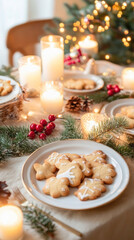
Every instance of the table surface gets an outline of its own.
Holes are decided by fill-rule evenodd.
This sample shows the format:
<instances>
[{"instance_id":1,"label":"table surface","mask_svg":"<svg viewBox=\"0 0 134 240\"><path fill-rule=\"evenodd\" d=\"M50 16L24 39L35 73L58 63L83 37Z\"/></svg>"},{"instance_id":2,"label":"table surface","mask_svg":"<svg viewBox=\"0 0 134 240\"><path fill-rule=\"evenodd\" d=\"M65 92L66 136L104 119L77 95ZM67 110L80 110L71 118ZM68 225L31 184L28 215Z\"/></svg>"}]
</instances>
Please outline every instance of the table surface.
<instances>
[{"instance_id":1,"label":"table surface","mask_svg":"<svg viewBox=\"0 0 134 240\"><path fill-rule=\"evenodd\" d=\"M52 215L83 233L83 239L90 240L102 240L108 239L113 240L134 240L134 230L133 226L134 216L134 185L133 187L134 179L134 164L132 159L125 159L128 164L130 171L130 181L127 188L122 195L111 203L99 208L90 210L82 211L77 211L63 210L48 206L39 202L35 200L28 194L23 185L21 179L21 171L22 167L28 156L22 156L24 157L13 158L9 158L7 162L1 166L0 177L0 181L6 180L8 185L9 185L9 189L13 189L16 185L20 190L29 201L34 203L43 208L49 212L50 211ZM33 122L39 122L40 118L45 117L45 115L41 106L39 99L35 98L31 98L29 102L24 102L23 109L23 115L22 113L19 121L9 121L10 125L15 125L20 126L24 125L27 126ZM56 224L56 235L54 239L58 240L67 239L74 240L79 238ZM24 238L26 240L36 240L38 239L43 240L38 233L33 230L26 224L24 226L25 233ZM54 137L61 128L60 121L62 120L57 120L57 124ZM24 119L28 116L27 120ZM74 115L77 117L79 115Z\"/></svg>"}]
</instances>

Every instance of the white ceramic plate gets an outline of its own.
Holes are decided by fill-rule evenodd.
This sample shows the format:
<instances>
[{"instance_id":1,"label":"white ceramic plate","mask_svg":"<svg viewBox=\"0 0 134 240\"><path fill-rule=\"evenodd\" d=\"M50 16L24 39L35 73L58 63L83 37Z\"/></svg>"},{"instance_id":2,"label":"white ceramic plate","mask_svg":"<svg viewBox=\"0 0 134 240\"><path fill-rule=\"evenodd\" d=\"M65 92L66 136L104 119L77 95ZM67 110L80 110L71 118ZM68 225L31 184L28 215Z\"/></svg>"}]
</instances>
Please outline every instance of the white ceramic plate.
<instances>
[{"instance_id":1,"label":"white ceramic plate","mask_svg":"<svg viewBox=\"0 0 134 240\"><path fill-rule=\"evenodd\" d=\"M88 79L93 80L96 84L95 88L93 89L85 90L81 90L69 89L64 87L64 91L67 95L71 96L72 95L84 95L100 90L102 87L103 89L104 83L104 81L98 76L90 74L78 74L74 73L70 74L72 73L67 74L67 72L64 76L64 81L71 79L77 79L75 80L82 79Z\"/></svg>"},{"instance_id":2,"label":"white ceramic plate","mask_svg":"<svg viewBox=\"0 0 134 240\"><path fill-rule=\"evenodd\" d=\"M4 104L12 100L17 97L17 96L20 92L20 88L18 83L12 79L8 77L2 76L0 76L1 81L2 80L6 80L4 81L9 80L10 80L11 84L13 87L13 88L12 92L5 96L0 96L0 105L3 104Z\"/></svg>"},{"instance_id":3,"label":"white ceramic plate","mask_svg":"<svg viewBox=\"0 0 134 240\"><path fill-rule=\"evenodd\" d=\"M66 140L62 141L58 141L44 146L35 151L27 160L24 165L22 171L22 180L25 187L30 194L36 199L42 202L59 208L77 210L82 210L94 208L98 207L112 201L116 198L123 192L127 185L129 180L129 172L128 167L126 163L122 157L116 152L112 149L102 144L87 140ZM72 153L83 154L87 154L92 152L96 150L101 150L105 152L108 156L108 162L113 164L116 170L117 175L114 179L113 184L106 186L107 190L102 196L94 200L85 201L81 201L73 194L76 190L76 188L70 188L70 195L66 197L63 197L55 199L50 196L43 194L42 189L45 183L45 180L41 181L37 181L35 177L35 172L32 165L36 162L43 163L44 159L48 157L52 152L56 151L61 153L65 153L67 152Z\"/></svg>"},{"instance_id":4,"label":"white ceramic plate","mask_svg":"<svg viewBox=\"0 0 134 240\"><path fill-rule=\"evenodd\" d=\"M104 107L104 110L107 116L109 117L113 117L118 113L120 113L122 107L130 106L134 106L134 99L119 99L121 100L116 100L108 104ZM134 129L127 129L126 132L132 135L134 135Z\"/></svg>"}]
</instances>

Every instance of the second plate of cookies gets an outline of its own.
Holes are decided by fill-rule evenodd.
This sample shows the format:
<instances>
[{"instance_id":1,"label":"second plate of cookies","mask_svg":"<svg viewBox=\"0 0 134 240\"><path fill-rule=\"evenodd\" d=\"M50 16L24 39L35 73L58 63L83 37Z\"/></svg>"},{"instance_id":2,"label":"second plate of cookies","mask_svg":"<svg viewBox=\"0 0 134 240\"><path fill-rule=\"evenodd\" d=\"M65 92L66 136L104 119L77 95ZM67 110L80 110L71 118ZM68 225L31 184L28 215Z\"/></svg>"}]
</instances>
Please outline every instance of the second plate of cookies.
<instances>
[{"instance_id":1,"label":"second plate of cookies","mask_svg":"<svg viewBox=\"0 0 134 240\"><path fill-rule=\"evenodd\" d=\"M116 100L106 105L103 110L108 117L124 117L128 123L128 125L126 131L129 134L134 135L134 99L119 99L121 100Z\"/></svg>"},{"instance_id":2,"label":"second plate of cookies","mask_svg":"<svg viewBox=\"0 0 134 240\"><path fill-rule=\"evenodd\" d=\"M25 187L29 193L31 195L37 200L49 205L63 209L82 210L94 208L101 206L110 202L117 198L125 189L129 180L129 172L127 164L119 154L112 149L102 144L87 140L66 140L55 142L42 147L37 150L28 158L23 167L22 174L22 180Z\"/></svg>"}]
</instances>

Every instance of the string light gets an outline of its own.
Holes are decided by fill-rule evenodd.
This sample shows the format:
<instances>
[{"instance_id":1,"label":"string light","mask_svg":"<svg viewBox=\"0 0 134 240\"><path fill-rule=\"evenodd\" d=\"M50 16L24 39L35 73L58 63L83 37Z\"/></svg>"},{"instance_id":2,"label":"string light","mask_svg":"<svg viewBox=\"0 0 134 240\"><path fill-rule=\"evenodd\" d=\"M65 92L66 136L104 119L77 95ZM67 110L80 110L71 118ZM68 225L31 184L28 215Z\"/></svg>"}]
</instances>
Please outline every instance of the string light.
<instances>
[{"instance_id":1,"label":"string light","mask_svg":"<svg viewBox=\"0 0 134 240\"><path fill-rule=\"evenodd\" d=\"M110 17L109 16L105 16L104 20L106 21L110 21Z\"/></svg>"},{"instance_id":2,"label":"string light","mask_svg":"<svg viewBox=\"0 0 134 240\"><path fill-rule=\"evenodd\" d=\"M131 41L131 37L129 35L127 38L127 41Z\"/></svg>"},{"instance_id":3,"label":"string light","mask_svg":"<svg viewBox=\"0 0 134 240\"><path fill-rule=\"evenodd\" d=\"M98 15L98 11L97 10L93 10L93 13L96 17Z\"/></svg>"},{"instance_id":4,"label":"string light","mask_svg":"<svg viewBox=\"0 0 134 240\"><path fill-rule=\"evenodd\" d=\"M105 57L106 60L109 60L110 59L110 55L108 54L106 54Z\"/></svg>"},{"instance_id":5,"label":"string light","mask_svg":"<svg viewBox=\"0 0 134 240\"><path fill-rule=\"evenodd\" d=\"M64 28L60 28L60 32L62 33L66 30Z\"/></svg>"},{"instance_id":6,"label":"string light","mask_svg":"<svg viewBox=\"0 0 134 240\"><path fill-rule=\"evenodd\" d=\"M131 2L132 7L134 7L134 2Z\"/></svg>"},{"instance_id":7,"label":"string light","mask_svg":"<svg viewBox=\"0 0 134 240\"><path fill-rule=\"evenodd\" d=\"M66 44L70 43L69 42L66 38L65 43Z\"/></svg>"},{"instance_id":8,"label":"string light","mask_svg":"<svg viewBox=\"0 0 134 240\"><path fill-rule=\"evenodd\" d=\"M102 6L102 3L97 1L95 6L97 10L100 10Z\"/></svg>"},{"instance_id":9,"label":"string light","mask_svg":"<svg viewBox=\"0 0 134 240\"><path fill-rule=\"evenodd\" d=\"M80 32L84 32L85 31L81 26L80 31Z\"/></svg>"},{"instance_id":10,"label":"string light","mask_svg":"<svg viewBox=\"0 0 134 240\"><path fill-rule=\"evenodd\" d=\"M64 23L59 23L59 27L61 28L64 28Z\"/></svg>"},{"instance_id":11,"label":"string light","mask_svg":"<svg viewBox=\"0 0 134 240\"><path fill-rule=\"evenodd\" d=\"M117 15L118 18L121 18L123 13L122 11L119 11Z\"/></svg>"},{"instance_id":12,"label":"string light","mask_svg":"<svg viewBox=\"0 0 134 240\"><path fill-rule=\"evenodd\" d=\"M127 41L123 43L125 44L124 45L127 47L131 46L130 45Z\"/></svg>"},{"instance_id":13,"label":"string light","mask_svg":"<svg viewBox=\"0 0 134 240\"><path fill-rule=\"evenodd\" d=\"M71 35L67 35L66 38L67 40L71 40L72 38L72 36Z\"/></svg>"},{"instance_id":14,"label":"string light","mask_svg":"<svg viewBox=\"0 0 134 240\"><path fill-rule=\"evenodd\" d=\"M77 27L73 27L73 31L76 32L78 30Z\"/></svg>"},{"instance_id":15,"label":"string light","mask_svg":"<svg viewBox=\"0 0 134 240\"><path fill-rule=\"evenodd\" d=\"M75 37L73 37L72 40L75 41L78 39Z\"/></svg>"},{"instance_id":16,"label":"string light","mask_svg":"<svg viewBox=\"0 0 134 240\"><path fill-rule=\"evenodd\" d=\"M89 27L90 29L94 29L94 25L92 24L90 24Z\"/></svg>"},{"instance_id":17,"label":"string light","mask_svg":"<svg viewBox=\"0 0 134 240\"><path fill-rule=\"evenodd\" d=\"M124 33L126 35L130 32L127 30L125 30Z\"/></svg>"},{"instance_id":18,"label":"string light","mask_svg":"<svg viewBox=\"0 0 134 240\"><path fill-rule=\"evenodd\" d=\"M126 42L126 38L122 38L122 42Z\"/></svg>"}]
</instances>

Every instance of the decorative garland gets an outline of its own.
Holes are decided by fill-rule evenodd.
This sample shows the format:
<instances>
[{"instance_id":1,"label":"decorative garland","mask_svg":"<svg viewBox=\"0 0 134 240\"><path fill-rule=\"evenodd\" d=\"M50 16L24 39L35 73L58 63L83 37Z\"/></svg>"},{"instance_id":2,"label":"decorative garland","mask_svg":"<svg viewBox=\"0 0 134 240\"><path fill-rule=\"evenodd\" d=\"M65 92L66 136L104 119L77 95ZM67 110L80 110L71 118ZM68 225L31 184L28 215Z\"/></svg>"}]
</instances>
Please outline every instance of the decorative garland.
<instances>
[{"instance_id":1,"label":"decorative garland","mask_svg":"<svg viewBox=\"0 0 134 240\"><path fill-rule=\"evenodd\" d=\"M46 141L38 140L32 140L27 137L29 130L27 127L12 127L1 126L0 129L0 160L1 162L5 160L9 157L13 157L20 156L31 153L38 148L44 145L58 140L71 139L83 139L83 134L82 134L79 122L69 115L65 115L63 120L64 130L59 137L55 138L49 137ZM89 136L89 139L99 142L111 147L117 151L124 156L134 157L134 136L128 137L128 135L124 133L124 129L126 126L126 120L123 118L112 118L107 120L101 121L98 127L92 129ZM124 138L122 139L122 134L124 134Z\"/></svg>"}]
</instances>

